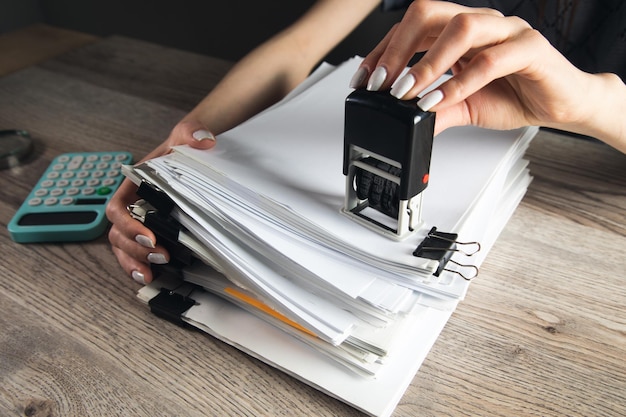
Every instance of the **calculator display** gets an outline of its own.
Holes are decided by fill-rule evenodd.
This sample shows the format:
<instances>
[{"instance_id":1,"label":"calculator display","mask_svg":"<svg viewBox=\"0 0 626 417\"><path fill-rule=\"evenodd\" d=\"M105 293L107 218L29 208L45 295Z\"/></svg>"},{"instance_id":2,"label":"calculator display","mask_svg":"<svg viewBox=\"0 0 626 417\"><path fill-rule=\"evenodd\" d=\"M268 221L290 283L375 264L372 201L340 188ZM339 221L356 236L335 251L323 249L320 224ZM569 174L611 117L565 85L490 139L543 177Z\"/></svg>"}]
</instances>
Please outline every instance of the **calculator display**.
<instances>
[{"instance_id":1,"label":"calculator display","mask_svg":"<svg viewBox=\"0 0 626 417\"><path fill-rule=\"evenodd\" d=\"M98 212L92 211L84 211L80 212L59 212L37 213L28 213L20 217L17 223L21 226L61 225L82 224L88 224L94 221L97 217Z\"/></svg>"}]
</instances>

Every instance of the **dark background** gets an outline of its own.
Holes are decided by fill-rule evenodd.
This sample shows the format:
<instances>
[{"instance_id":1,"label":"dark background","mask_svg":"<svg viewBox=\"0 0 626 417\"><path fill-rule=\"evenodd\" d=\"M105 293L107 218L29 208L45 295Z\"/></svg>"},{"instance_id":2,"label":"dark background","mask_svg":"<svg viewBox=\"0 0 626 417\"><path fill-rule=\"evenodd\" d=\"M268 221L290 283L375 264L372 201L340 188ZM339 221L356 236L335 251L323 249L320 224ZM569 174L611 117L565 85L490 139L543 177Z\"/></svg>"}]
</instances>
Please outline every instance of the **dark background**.
<instances>
[{"instance_id":1,"label":"dark background","mask_svg":"<svg viewBox=\"0 0 626 417\"><path fill-rule=\"evenodd\" d=\"M176 1L156 0L110 0L106 1L80 0L0 0L0 34L35 23L42 23L102 36L123 35L181 49L234 61L292 22L313 4L314 0L277 0L273 1L245 0L222 1L210 0L180 0ZM384 12L376 10L342 43L326 58L332 63L338 63L354 55L366 55L386 33L394 23L400 20L403 12Z\"/></svg>"},{"instance_id":2,"label":"dark background","mask_svg":"<svg viewBox=\"0 0 626 417\"><path fill-rule=\"evenodd\" d=\"M0 34L34 23L42 23L102 36L123 35L181 49L234 61L239 59L256 46L292 22L313 4L315 0L234 0L228 1L206 0L107 0L0 0ZM467 5L493 7L508 15L520 16L542 32L565 56L581 69L591 72L614 72L626 80L626 2L622 0L571 0L560 2L545 0L454 0ZM384 12L378 8L343 42L326 57L327 61L336 64L354 55L366 55L402 16L404 11Z\"/></svg>"}]
</instances>

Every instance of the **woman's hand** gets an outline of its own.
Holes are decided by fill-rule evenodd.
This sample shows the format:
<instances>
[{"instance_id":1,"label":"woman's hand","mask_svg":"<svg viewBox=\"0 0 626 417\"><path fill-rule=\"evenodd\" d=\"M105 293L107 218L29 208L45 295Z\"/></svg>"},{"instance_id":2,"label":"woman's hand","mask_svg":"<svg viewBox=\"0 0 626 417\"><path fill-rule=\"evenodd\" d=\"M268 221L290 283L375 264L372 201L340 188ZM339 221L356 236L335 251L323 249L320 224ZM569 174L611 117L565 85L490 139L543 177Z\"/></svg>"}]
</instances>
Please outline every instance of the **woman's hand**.
<instances>
[{"instance_id":1,"label":"woman's hand","mask_svg":"<svg viewBox=\"0 0 626 417\"><path fill-rule=\"evenodd\" d=\"M605 116L626 108L626 88L615 74L588 74L576 68L539 33L520 18L504 16L496 10L464 7L453 3L427 0L415 0L408 9L402 21L394 27L380 43L364 60L351 82L353 88L365 86L371 90L391 89L391 94L402 99L413 99L451 68L453 77L421 98L418 103L422 109L437 111L435 134L451 126L472 125L496 129L509 129L531 125L547 126L594 136L626 152L626 131L624 123ZM399 78L404 68L415 53L427 51L421 59Z\"/></svg>"},{"instance_id":2,"label":"woman's hand","mask_svg":"<svg viewBox=\"0 0 626 417\"><path fill-rule=\"evenodd\" d=\"M187 144L195 148L210 149L216 142L206 126L210 126L213 133L220 134L236 126L279 100L303 80L323 57L358 25L378 4L380 0L319 0L298 20L256 48L231 68L215 88L175 127L166 141L142 160L145 160L167 154L174 145ZM152 282L152 278L149 263L163 263L169 261L169 253L157 242L153 233L139 222L130 217L126 207L138 199L136 193L137 187L127 180L122 184L107 207L107 216L113 224L108 236L113 250L124 270L140 283Z\"/></svg>"},{"instance_id":3,"label":"woman's hand","mask_svg":"<svg viewBox=\"0 0 626 417\"><path fill-rule=\"evenodd\" d=\"M130 180L125 180L116 192L107 206L106 213L108 218L112 224L108 235L113 251L124 271L136 281L143 284L151 282L153 277L150 267L150 263L163 264L169 262L169 255L165 248L159 244L153 232L147 228L139 221L132 218L127 210L127 206L133 203L139 198L136 194L137 188ZM208 149L214 146L215 139L212 133L198 121L186 120L176 125L167 140L160 145L142 160L146 160L167 154L173 146L185 144L201 149Z\"/></svg>"}]
</instances>

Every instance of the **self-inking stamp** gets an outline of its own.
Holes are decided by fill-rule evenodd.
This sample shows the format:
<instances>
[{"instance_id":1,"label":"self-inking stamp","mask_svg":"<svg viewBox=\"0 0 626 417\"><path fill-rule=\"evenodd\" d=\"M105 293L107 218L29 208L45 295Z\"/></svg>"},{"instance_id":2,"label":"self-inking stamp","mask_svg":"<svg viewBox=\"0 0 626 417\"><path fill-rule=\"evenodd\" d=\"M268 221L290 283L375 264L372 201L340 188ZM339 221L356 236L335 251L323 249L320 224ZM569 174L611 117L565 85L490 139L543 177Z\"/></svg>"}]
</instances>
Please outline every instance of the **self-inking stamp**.
<instances>
[{"instance_id":1,"label":"self-inking stamp","mask_svg":"<svg viewBox=\"0 0 626 417\"><path fill-rule=\"evenodd\" d=\"M343 212L371 229L398 240L404 239L421 226L422 193L428 185L430 163L434 132L435 114L421 110L414 101L399 100L386 92L375 92L359 89L352 92L347 98L345 104L344 149L343 172L346 177L346 191Z\"/></svg>"}]
</instances>

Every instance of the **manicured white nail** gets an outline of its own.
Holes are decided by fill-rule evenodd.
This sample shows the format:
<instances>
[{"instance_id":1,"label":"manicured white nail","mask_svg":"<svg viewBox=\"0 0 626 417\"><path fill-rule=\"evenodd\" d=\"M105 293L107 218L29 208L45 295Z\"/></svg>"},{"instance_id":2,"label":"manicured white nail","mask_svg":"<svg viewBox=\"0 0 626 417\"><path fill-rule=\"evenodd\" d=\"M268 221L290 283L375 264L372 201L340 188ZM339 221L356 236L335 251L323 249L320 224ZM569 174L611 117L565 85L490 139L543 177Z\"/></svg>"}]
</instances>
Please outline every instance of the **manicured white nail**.
<instances>
[{"instance_id":1,"label":"manicured white nail","mask_svg":"<svg viewBox=\"0 0 626 417\"><path fill-rule=\"evenodd\" d=\"M349 83L350 88L359 88L363 83L367 76L368 72L366 68L362 67L360 67L355 73L351 79L350 84Z\"/></svg>"},{"instance_id":2,"label":"manicured white nail","mask_svg":"<svg viewBox=\"0 0 626 417\"><path fill-rule=\"evenodd\" d=\"M146 283L144 274L136 270L133 270L131 274L133 280L140 284L145 285Z\"/></svg>"},{"instance_id":3,"label":"manicured white nail","mask_svg":"<svg viewBox=\"0 0 626 417\"><path fill-rule=\"evenodd\" d=\"M144 247L149 248L155 248L155 245L153 241L148 237L140 234L135 236L135 241Z\"/></svg>"},{"instance_id":4,"label":"manicured white nail","mask_svg":"<svg viewBox=\"0 0 626 417\"><path fill-rule=\"evenodd\" d=\"M166 258L163 254L159 253L149 253L147 257L147 258L150 263L157 264L164 264L168 263Z\"/></svg>"},{"instance_id":5,"label":"manicured white nail","mask_svg":"<svg viewBox=\"0 0 626 417\"><path fill-rule=\"evenodd\" d=\"M372 91L378 91L385 81L387 76L387 70L383 67L377 67L371 75L368 82L367 86L367 90Z\"/></svg>"},{"instance_id":6,"label":"manicured white nail","mask_svg":"<svg viewBox=\"0 0 626 417\"><path fill-rule=\"evenodd\" d=\"M215 141L216 139L215 137L210 131L201 129L194 132L193 131L192 137L198 141L207 140L211 140Z\"/></svg>"},{"instance_id":7,"label":"manicured white nail","mask_svg":"<svg viewBox=\"0 0 626 417\"><path fill-rule=\"evenodd\" d=\"M415 84L415 77L411 74L407 74L395 82L391 89L390 93L397 98L401 99L403 97L408 93Z\"/></svg>"},{"instance_id":8,"label":"manicured white nail","mask_svg":"<svg viewBox=\"0 0 626 417\"><path fill-rule=\"evenodd\" d=\"M421 98L417 103L420 108L425 111L429 111L433 107L443 100L444 97L442 92L439 90L433 90Z\"/></svg>"}]
</instances>

